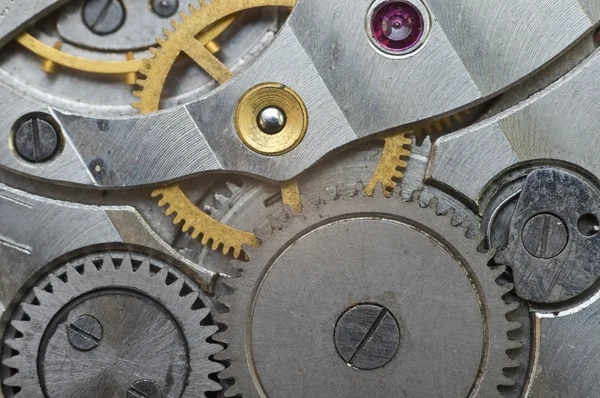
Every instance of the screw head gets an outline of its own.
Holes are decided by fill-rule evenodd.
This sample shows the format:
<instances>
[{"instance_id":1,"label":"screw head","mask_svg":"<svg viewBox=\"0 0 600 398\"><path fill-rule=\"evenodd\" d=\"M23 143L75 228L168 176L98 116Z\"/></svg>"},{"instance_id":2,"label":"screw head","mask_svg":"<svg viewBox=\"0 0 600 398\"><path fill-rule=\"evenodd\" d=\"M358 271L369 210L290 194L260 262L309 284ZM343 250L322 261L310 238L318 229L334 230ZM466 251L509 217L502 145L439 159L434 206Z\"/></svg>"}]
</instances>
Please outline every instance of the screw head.
<instances>
[{"instance_id":1,"label":"screw head","mask_svg":"<svg viewBox=\"0 0 600 398\"><path fill-rule=\"evenodd\" d=\"M551 214L539 214L530 219L524 226L522 234L522 241L525 248L529 254L538 259L550 259L555 257L562 253L568 242L568 232L567 228L561 219Z\"/></svg>"},{"instance_id":2,"label":"screw head","mask_svg":"<svg viewBox=\"0 0 600 398\"><path fill-rule=\"evenodd\" d=\"M383 366L393 359L398 349L400 341L400 329L396 320L389 310L384 307L374 304L361 304L346 311L339 319L335 327L334 340L337 351L341 358L352 367L364 370L372 370Z\"/></svg>"},{"instance_id":3,"label":"screw head","mask_svg":"<svg viewBox=\"0 0 600 398\"><path fill-rule=\"evenodd\" d=\"M113 33L120 29L125 22L126 14L125 8L121 0L87 0L83 6L82 13L83 22L89 30L96 34L101 36Z\"/></svg>"},{"instance_id":4,"label":"screw head","mask_svg":"<svg viewBox=\"0 0 600 398\"><path fill-rule=\"evenodd\" d=\"M260 128L264 133L273 135L278 133L282 131L285 127L286 123L286 116L284 112L279 108L274 106L270 106L261 110L258 115L257 122Z\"/></svg>"},{"instance_id":5,"label":"screw head","mask_svg":"<svg viewBox=\"0 0 600 398\"><path fill-rule=\"evenodd\" d=\"M25 160L35 163L45 162L53 157L57 151L59 144L58 132L52 124L45 120L35 117L31 117L22 122L16 129L13 139L15 151Z\"/></svg>"},{"instance_id":6,"label":"screw head","mask_svg":"<svg viewBox=\"0 0 600 398\"><path fill-rule=\"evenodd\" d=\"M149 380L137 380L127 392L127 398L162 398L163 396L162 390L160 386L155 381Z\"/></svg>"},{"instance_id":7,"label":"screw head","mask_svg":"<svg viewBox=\"0 0 600 398\"><path fill-rule=\"evenodd\" d=\"M163 18L167 18L172 16L176 13L179 8L179 0L152 0L152 8L154 12L158 15Z\"/></svg>"},{"instance_id":8,"label":"screw head","mask_svg":"<svg viewBox=\"0 0 600 398\"><path fill-rule=\"evenodd\" d=\"M77 318L68 326L67 333L70 344L76 349L82 351L90 351L98 346L103 334L102 324L94 317L87 315L82 315Z\"/></svg>"}]
</instances>

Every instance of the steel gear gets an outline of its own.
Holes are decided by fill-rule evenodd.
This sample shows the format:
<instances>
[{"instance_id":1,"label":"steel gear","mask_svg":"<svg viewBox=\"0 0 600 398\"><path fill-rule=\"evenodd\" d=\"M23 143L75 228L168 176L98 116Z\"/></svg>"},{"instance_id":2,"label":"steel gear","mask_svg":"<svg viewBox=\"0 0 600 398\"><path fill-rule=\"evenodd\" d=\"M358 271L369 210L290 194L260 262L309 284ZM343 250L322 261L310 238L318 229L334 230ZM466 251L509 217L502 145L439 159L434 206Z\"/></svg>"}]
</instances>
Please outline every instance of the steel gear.
<instances>
[{"instance_id":1,"label":"steel gear","mask_svg":"<svg viewBox=\"0 0 600 398\"><path fill-rule=\"evenodd\" d=\"M220 346L206 340L218 330L207 322L208 311L199 298L200 291L192 281L162 261L135 254L110 253L103 255L92 255L69 263L40 280L24 298L13 314L3 340L3 365L13 371L3 373L3 391L6 397L104 397L125 396L130 389L147 379L160 389L163 397L198 397L209 391L221 390L220 385L210 379L209 375L221 370L223 366L210 360L210 356L221 350Z\"/></svg>"},{"instance_id":2,"label":"steel gear","mask_svg":"<svg viewBox=\"0 0 600 398\"><path fill-rule=\"evenodd\" d=\"M466 238L464 231L451 225L451 217L439 218L434 209L422 208L417 202L405 203L397 194L388 199L377 191L371 199L359 190L348 196L341 196L335 200L322 199L319 205L305 207L304 212L297 216L290 212L284 225L263 228L261 250L248 250L250 261L243 268L241 278L227 281L235 293L220 299L230 308L230 312L219 316L218 320L228 325L228 329L214 337L228 345L217 357L231 364L219 377L234 383L225 396L320 396L325 391L334 391L337 396L368 396L376 392L381 396L500 396L499 386L515 384L502 372L517 365L506 352L521 345L510 340L507 334L520 326L506 318L517 306L504 302L503 297L513 287L496 283L504 268L488 268L491 255L477 252L478 241Z\"/></svg>"}]
</instances>

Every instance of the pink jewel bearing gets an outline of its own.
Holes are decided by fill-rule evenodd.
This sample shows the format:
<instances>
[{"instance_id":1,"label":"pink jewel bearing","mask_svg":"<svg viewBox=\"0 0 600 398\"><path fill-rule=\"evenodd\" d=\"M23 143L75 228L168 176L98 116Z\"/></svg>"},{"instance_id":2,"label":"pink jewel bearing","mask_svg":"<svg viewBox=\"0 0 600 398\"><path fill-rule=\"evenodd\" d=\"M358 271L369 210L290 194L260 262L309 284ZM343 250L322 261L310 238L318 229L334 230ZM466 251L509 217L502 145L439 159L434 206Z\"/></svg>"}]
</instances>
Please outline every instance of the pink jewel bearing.
<instances>
[{"instance_id":1,"label":"pink jewel bearing","mask_svg":"<svg viewBox=\"0 0 600 398\"><path fill-rule=\"evenodd\" d=\"M421 42L426 30L424 17L421 11L415 6L407 1L397 0L385 1L375 7L371 14L371 18L370 25L372 37L376 45L385 51L391 54L404 54L416 48Z\"/></svg>"}]
</instances>

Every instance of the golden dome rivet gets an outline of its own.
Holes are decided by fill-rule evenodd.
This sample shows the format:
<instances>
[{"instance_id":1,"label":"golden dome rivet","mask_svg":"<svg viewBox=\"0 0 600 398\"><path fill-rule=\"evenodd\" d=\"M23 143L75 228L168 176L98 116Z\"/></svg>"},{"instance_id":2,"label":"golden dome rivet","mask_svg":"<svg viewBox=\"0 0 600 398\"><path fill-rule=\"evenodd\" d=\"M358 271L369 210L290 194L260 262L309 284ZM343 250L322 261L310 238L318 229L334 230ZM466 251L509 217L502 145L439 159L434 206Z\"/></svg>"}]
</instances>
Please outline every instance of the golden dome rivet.
<instances>
[{"instance_id":1,"label":"golden dome rivet","mask_svg":"<svg viewBox=\"0 0 600 398\"><path fill-rule=\"evenodd\" d=\"M290 152L300 144L306 133L308 126L308 114L305 104L296 92L284 85L277 83L263 83L252 88L243 95L238 104L235 116L236 129L240 138L248 148L262 155L273 156L281 155ZM267 109L277 109L283 112L285 124L278 133L270 134L262 130L259 120L261 113Z\"/></svg>"}]
</instances>

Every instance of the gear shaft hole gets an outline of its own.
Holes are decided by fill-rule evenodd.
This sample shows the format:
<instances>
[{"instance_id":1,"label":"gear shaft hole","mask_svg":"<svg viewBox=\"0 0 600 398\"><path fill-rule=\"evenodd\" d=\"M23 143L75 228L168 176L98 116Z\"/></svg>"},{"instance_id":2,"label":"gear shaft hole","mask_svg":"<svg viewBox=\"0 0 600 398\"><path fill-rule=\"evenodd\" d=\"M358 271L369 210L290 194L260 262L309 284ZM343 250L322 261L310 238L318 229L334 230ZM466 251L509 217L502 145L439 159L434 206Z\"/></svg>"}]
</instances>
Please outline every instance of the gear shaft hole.
<instances>
[{"instance_id":1,"label":"gear shaft hole","mask_svg":"<svg viewBox=\"0 0 600 398\"><path fill-rule=\"evenodd\" d=\"M591 237L597 235L600 230L600 222L597 217L593 214L585 214L580 217L577 223L577 227L579 232L584 236Z\"/></svg>"}]
</instances>

